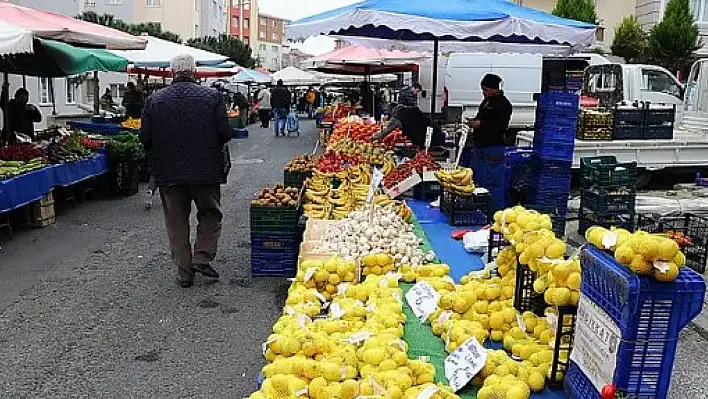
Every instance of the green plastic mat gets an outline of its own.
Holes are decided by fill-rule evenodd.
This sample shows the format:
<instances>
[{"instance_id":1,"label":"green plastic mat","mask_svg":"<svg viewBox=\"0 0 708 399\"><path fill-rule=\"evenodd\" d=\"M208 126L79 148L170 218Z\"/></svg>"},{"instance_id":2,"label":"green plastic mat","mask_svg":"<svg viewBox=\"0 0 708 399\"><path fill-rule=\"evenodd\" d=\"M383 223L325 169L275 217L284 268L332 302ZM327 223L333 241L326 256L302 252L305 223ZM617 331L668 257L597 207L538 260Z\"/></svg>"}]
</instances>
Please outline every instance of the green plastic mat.
<instances>
[{"instance_id":1,"label":"green plastic mat","mask_svg":"<svg viewBox=\"0 0 708 399\"><path fill-rule=\"evenodd\" d=\"M421 323L405 300L405 295L413 285L412 283L401 283L400 286L403 292L403 311L406 316L406 322L404 326L404 339L408 344L409 349L408 353L409 359L416 359L423 357L435 366L436 371L435 382L441 382L447 384L447 380L444 374L444 361L447 356L443 340L433 334L430 325ZM470 386L468 386L457 392L457 395L465 399L476 399L476 389Z\"/></svg>"}]
</instances>

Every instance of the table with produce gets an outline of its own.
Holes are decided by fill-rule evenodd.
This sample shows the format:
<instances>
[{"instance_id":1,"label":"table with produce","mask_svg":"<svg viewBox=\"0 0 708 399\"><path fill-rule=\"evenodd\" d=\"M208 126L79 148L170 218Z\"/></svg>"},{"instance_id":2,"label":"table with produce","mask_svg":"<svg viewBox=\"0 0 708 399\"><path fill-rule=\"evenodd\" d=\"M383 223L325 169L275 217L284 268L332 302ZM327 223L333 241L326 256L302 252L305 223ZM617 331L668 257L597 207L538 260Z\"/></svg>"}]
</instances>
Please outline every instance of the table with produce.
<instances>
[{"instance_id":1,"label":"table with produce","mask_svg":"<svg viewBox=\"0 0 708 399\"><path fill-rule=\"evenodd\" d=\"M76 121L69 121L68 124L72 129L82 131L86 133L107 136L117 135L127 131L136 134L139 132L141 125L141 118L129 118L119 123L106 120Z\"/></svg>"},{"instance_id":2,"label":"table with produce","mask_svg":"<svg viewBox=\"0 0 708 399\"><path fill-rule=\"evenodd\" d=\"M320 157L299 156L286 167L306 176L301 188L284 185L261 191L251 204L252 276L283 276L293 278L283 310L263 344L264 365L251 398L477 398L482 399L666 397L679 332L702 309L705 281L686 264L684 234L633 232L619 228L591 227L586 234L587 244L579 250L570 249L563 237L555 236L552 216L519 205L489 213L487 192L474 185L474 170L439 164L426 152L418 150L410 159L396 159L392 142L371 143L371 136L378 128L351 118L340 119ZM439 207L413 193L416 186L433 181L441 187ZM484 234L483 251L464 249L460 230L467 234ZM481 223L452 226L454 218L467 221L487 212Z\"/></svg>"}]
</instances>

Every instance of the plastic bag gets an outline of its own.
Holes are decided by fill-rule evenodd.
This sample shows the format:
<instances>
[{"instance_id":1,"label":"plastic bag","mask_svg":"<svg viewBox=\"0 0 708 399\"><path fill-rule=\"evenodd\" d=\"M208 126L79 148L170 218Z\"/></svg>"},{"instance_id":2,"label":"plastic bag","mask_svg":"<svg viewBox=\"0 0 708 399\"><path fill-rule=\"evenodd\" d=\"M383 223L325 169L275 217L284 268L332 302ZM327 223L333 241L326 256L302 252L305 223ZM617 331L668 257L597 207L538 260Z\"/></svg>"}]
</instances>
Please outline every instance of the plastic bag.
<instances>
[{"instance_id":1,"label":"plastic bag","mask_svg":"<svg viewBox=\"0 0 708 399\"><path fill-rule=\"evenodd\" d=\"M482 229L480 230L466 233L463 237L463 246L466 251L473 253L485 254L487 252L489 240L489 229Z\"/></svg>"}]
</instances>

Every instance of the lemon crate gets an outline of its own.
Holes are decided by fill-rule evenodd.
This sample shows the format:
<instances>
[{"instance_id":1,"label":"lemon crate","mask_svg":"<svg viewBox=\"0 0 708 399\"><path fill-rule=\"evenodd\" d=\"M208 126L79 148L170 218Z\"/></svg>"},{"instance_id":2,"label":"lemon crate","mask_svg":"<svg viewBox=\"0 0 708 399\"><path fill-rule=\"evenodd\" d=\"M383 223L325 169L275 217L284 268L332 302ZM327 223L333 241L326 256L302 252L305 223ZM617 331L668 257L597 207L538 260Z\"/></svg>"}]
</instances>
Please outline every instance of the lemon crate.
<instances>
[{"instance_id":1,"label":"lemon crate","mask_svg":"<svg viewBox=\"0 0 708 399\"><path fill-rule=\"evenodd\" d=\"M298 234L257 234L251 233L251 264L252 276L256 277L269 276L278 276L291 277L295 275L297 264L300 240Z\"/></svg>"},{"instance_id":2,"label":"lemon crate","mask_svg":"<svg viewBox=\"0 0 708 399\"><path fill-rule=\"evenodd\" d=\"M562 386L564 378L570 363L569 358L574 344L575 328L577 313L577 306L561 306L557 308L556 325L551 327L555 327L554 354L549 376L548 380L550 385L555 386Z\"/></svg>"},{"instance_id":3,"label":"lemon crate","mask_svg":"<svg viewBox=\"0 0 708 399\"><path fill-rule=\"evenodd\" d=\"M543 295L535 292L533 288L533 284L536 279L536 273L531 270L527 265L521 265L517 260L517 264L515 286L515 291L513 301L514 308L521 313L529 311L539 316L543 316L546 305Z\"/></svg>"},{"instance_id":4,"label":"lemon crate","mask_svg":"<svg viewBox=\"0 0 708 399\"><path fill-rule=\"evenodd\" d=\"M675 216L654 217L646 215L638 215L637 222L637 228L651 233L657 233L666 234L670 237L680 234L684 236L684 240L677 240L682 251L686 257L686 265L701 274L705 273L706 267L708 260L708 219L689 213Z\"/></svg>"},{"instance_id":5,"label":"lemon crate","mask_svg":"<svg viewBox=\"0 0 708 399\"><path fill-rule=\"evenodd\" d=\"M616 212L635 213L636 197L637 193L633 188L627 189L622 189L589 188L591 189L582 189L581 196L581 206L592 210L601 214L607 212Z\"/></svg>"},{"instance_id":6,"label":"lemon crate","mask_svg":"<svg viewBox=\"0 0 708 399\"><path fill-rule=\"evenodd\" d=\"M676 280L672 282L658 282L650 276L638 276L617 262L608 254L587 244L581 251L582 275L582 294L604 312L609 322L613 322L622 336L617 337L616 366L612 382L617 388L618 392L634 398L665 398L668 392L679 333L701 310L706 287L704 279L690 268L682 267ZM571 398L584 399L599 399L601 395L577 363L571 361L565 380L565 389ZM614 334L609 334L606 339L612 341ZM576 342L580 338L576 333Z\"/></svg>"},{"instance_id":7,"label":"lemon crate","mask_svg":"<svg viewBox=\"0 0 708 399\"><path fill-rule=\"evenodd\" d=\"M588 208L581 207L579 211L579 224L578 233L583 236L589 228L596 225L604 227L609 229L610 227L623 228L630 231L634 230L635 215L634 211L606 212L602 213L596 212Z\"/></svg>"},{"instance_id":8,"label":"lemon crate","mask_svg":"<svg viewBox=\"0 0 708 399\"><path fill-rule=\"evenodd\" d=\"M505 248L510 246L510 243L504 238L503 234L490 229L488 249L487 256L487 262L490 263L496 258L501 250Z\"/></svg>"}]
</instances>

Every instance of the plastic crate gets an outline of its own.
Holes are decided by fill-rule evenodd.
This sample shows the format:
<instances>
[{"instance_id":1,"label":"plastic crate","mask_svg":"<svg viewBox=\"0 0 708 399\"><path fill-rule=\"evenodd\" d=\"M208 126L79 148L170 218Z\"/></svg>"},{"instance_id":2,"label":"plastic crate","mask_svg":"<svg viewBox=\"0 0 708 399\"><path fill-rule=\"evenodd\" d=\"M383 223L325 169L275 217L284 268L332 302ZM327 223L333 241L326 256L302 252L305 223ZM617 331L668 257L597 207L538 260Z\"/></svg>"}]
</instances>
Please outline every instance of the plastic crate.
<instances>
[{"instance_id":1,"label":"plastic crate","mask_svg":"<svg viewBox=\"0 0 708 399\"><path fill-rule=\"evenodd\" d=\"M635 187L637 182L637 166L636 162L619 163L614 156L600 156L596 157L585 157L581 158L580 167L583 188L598 187L608 188L617 187Z\"/></svg>"},{"instance_id":2,"label":"plastic crate","mask_svg":"<svg viewBox=\"0 0 708 399\"><path fill-rule=\"evenodd\" d=\"M543 294L539 294L534 291L533 286L536 276L534 272L526 265L517 264L514 296L513 300L514 308L521 313L529 311L539 316L543 316L546 305Z\"/></svg>"},{"instance_id":3,"label":"plastic crate","mask_svg":"<svg viewBox=\"0 0 708 399\"><path fill-rule=\"evenodd\" d=\"M674 216L655 217L644 215L638 215L637 222L637 229L653 233L681 233L690 239L690 243L681 242L679 245L686 258L686 265L701 274L705 273L708 256L708 219L689 213L680 215Z\"/></svg>"},{"instance_id":4,"label":"plastic crate","mask_svg":"<svg viewBox=\"0 0 708 399\"><path fill-rule=\"evenodd\" d=\"M298 220L299 211L298 208L288 208L262 207L250 205L250 228L252 233L290 233L299 231Z\"/></svg>"},{"instance_id":5,"label":"plastic crate","mask_svg":"<svg viewBox=\"0 0 708 399\"><path fill-rule=\"evenodd\" d=\"M538 111L536 114L535 125L537 129L540 129L548 127L569 128L576 128L578 121L578 115L577 111Z\"/></svg>"},{"instance_id":6,"label":"plastic crate","mask_svg":"<svg viewBox=\"0 0 708 399\"><path fill-rule=\"evenodd\" d=\"M232 134L231 138L234 139L244 139L249 137L249 131L245 128L233 128L232 130Z\"/></svg>"},{"instance_id":7,"label":"plastic crate","mask_svg":"<svg viewBox=\"0 0 708 399\"><path fill-rule=\"evenodd\" d=\"M673 125L658 125L656 126L645 126L642 133L642 138L646 140L669 140L673 139L674 131Z\"/></svg>"},{"instance_id":8,"label":"plastic crate","mask_svg":"<svg viewBox=\"0 0 708 399\"><path fill-rule=\"evenodd\" d=\"M643 126L614 126L612 130L612 140L640 140L644 138L644 131Z\"/></svg>"},{"instance_id":9,"label":"plastic crate","mask_svg":"<svg viewBox=\"0 0 708 399\"><path fill-rule=\"evenodd\" d=\"M534 204L538 206L556 208L562 209L567 208L568 204L569 195L568 191L562 192L543 192L536 190L531 189L527 196L527 201Z\"/></svg>"},{"instance_id":10,"label":"plastic crate","mask_svg":"<svg viewBox=\"0 0 708 399\"><path fill-rule=\"evenodd\" d=\"M301 241L301 237L299 233L276 234L270 233L264 234L251 232L251 251L260 253L275 252L279 252L283 251L288 252L297 252Z\"/></svg>"},{"instance_id":11,"label":"plastic crate","mask_svg":"<svg viewBox=\"0 0 708 399\"><path fill-rule=\"evenodd\" d=\"M668 392L679 333L701 311L706 286L702 277L689 268L682 268L676 280L668 283L658 282L650 276L638 276L619 264L608 254L590 245L585 245L581 251L582 273L582 293L604 311L618 325L621 335L613 381L619 393L635 398L665 398ZM576 364L571 361L565 382L565 388L571 398L595 399L600 398L599 392Z\"/></svg>"},{"instance_id":12,"label":"plastic crate","mask_svg":"<svg viewBox=\"0 0 708 399\"><path fill-rule=\"evenodd\" d=\"M297 253L257 253L251 252L251 273L253 277L294 277L296 273L298 257L297 258Z\"/></svg>"},{"instance_id":13,"label":"plastic crate","mask_svg":"<svg viewBox=\"0 0 708 399\"><path fill-rule=\"evenodd\" d=\"M582 189L581 196L581 207L587 208L597 213L635 213L636 199L637 192L633 189L619 189L609 190L602 188L592 188L590 189Z\"/></svg>"},{"instance_id":14,"label":"plastic crate","mask_svg":"<svg viewBox=\"0 0 708 399\"><path fill-rule=\"evenodd\" d=\"M549 376L548 380L550 386L560 386L563 384L564 376L568 370L570 353L573 347L577 312L577 306L563 306L557 307L558 315L558 320L555 332L554 347L553 345L554 354Z\"/></svg>"},{"instance_id":15,"label":"plastic crate","mask_svg":"<svg viewBox=\"0 0 708 399\"><path fill-rule=\"evenodd\" d=\"M647 110L643 108L633 107L628 107L626 108L615 108L614 112L613 123L614 126L628 125L629 126L640 126L644 124L646 119Z\"/></svg>"},{"instance_id":16,"label":"plastic crate","mask_svg":"<svg viewBox=\"0 0 708 399\"><path fill-rule=\"evenodd\" d=\"M541 93L538 98L537 109L544 111L578 111L580 104L579 97L577 94L565 93Z\"/></svg>"},{"instance_id":17,"label":"plastic crate","mask_svg":"<svg viewBox=\"0 0 708 399\"><path fill-rule=\"evenodd\" d=\"M567 201L564 206L554 206L543 204L528 203L524 206L528 209L531 209L543 214L547 214L551 217L552 225L552 230L557 238L565 237L566 226L568 215Z\"/></svg>"},{"instance_id":18,"label":"plastic crate","mask_svg":"<svg viewBox=\"0 0 708 399\"><path fill-rule=\"evenodd\" d=\"M675 121L676 113L676 107L675 105L671 108L651 108L647 109L645 116L645 122L647 126L660 125L669 124L673 125Z\"/></svg>"},{"instance_id":19,"label":"plastic crate","mask_svg":"<svg viewBox=\"0 0 708 399\"><path fill-rule=\"evenodd\" d=\"M487 256L487 262L490 263L496 258L501 250L511 245L505 238L504 240L503 234L490 229L488 249Z\"/></svg>"},{"instance_id":20,"label":"plastic crate","mask_svg":"<svg viewBox=\"0 0 708 399\"><path fill-rule=\"evenodd\" d=\"M112 190L114 194L122 196L131 196L137 194L139 190L139 163L135 161L122 161L112 165L110 172L110 179L112 186Z\"/></svg>"},{"instance_id":21,"label":"plastic crate","mask_svg":"<svg viewBox=\"0 0 708 399\"><path fill-rule=\"evenodd\" d=\"M547 141L541 144L534 141L534 155L542 159L547 160L568 161L572 161L574 150L574 141L570 142L551 141Z\"/></svg>"},{"instance_id":22,"label":"plastic crate","mask_svg":"<svg viewBox=\"0 0 708 399\"><path fill-rule=\"evenodd\" d=\"M577 131L577 126L566 127L550 126L546 126L534 129L534 147L548 143L574 143Z\"/></svg>"},{"instance_id":23,"label":"plastic crate","mask_svg":"<svg viewBox=\"0 0 708 399\"><path fill-rule=\"evenodd\" d=\"M284 169L283 181L284 179L284 186L289 187L295 187L300 188L304 185L305 180L312 176L312 172L292 172Z\"/></svg>"},{"instance_id":24,"label":"plastic crate","mask_svg":"<svg viewBox=\"0 0 708 399\"><path fill-rule=\"evenodd\" d=\"M530 186L546 192L563 192L567 194L570 190L572 173L572 161L564 161L546 160L534 157L531 162L531 166L532 176Z\"/></svg>"},{"instance_id":25,"label":"plastic crate","mask_svg":"<svg viewBox=\"0 0 708 399\"><path fill-rule=\"evenodd\" d=\"M488 224L490 217L490 195L484 194L480 195L462 196L443 190L441 197L440 207L442 211L448 218L449 224L455 226L479 226Z\"/></svg>"},{"instance_id":26,"label":"plastic crate","mask_svg":"<svg viewBox=\"0 0 708 399\"><path fill-rule=\"evenodd\" d=\"M420 200L434 200L440 197L442 191L442 187L439 182L435 181L428 182L422 182L413 187L413 198Z\"/></svg>"},{"instance_id":27,"label":"plastic crate","mask_svg":"<svg viewBox=\"0 0 708 399\"><path fill-rule=\"evenodd\" d=\"M630 231L634 231L635 213L610 213L600 214L586 208L581 207L579 211L579 226L578 233L583 236L589 228L596 225L610 229L611 227L622 228Z\"/></svg>"},{"instance_id":28,"label":"plastic crate","mask_svg":"<svg viewBox=\"0 0 708 399\"><path fill-rule=\"evenodd\" d=\"M611 128L601 128L583 127L579 127L577 133L576 138L579 140L593 141L612 140L613 138L613 132Z\"/></svg>"}]
</instances>

